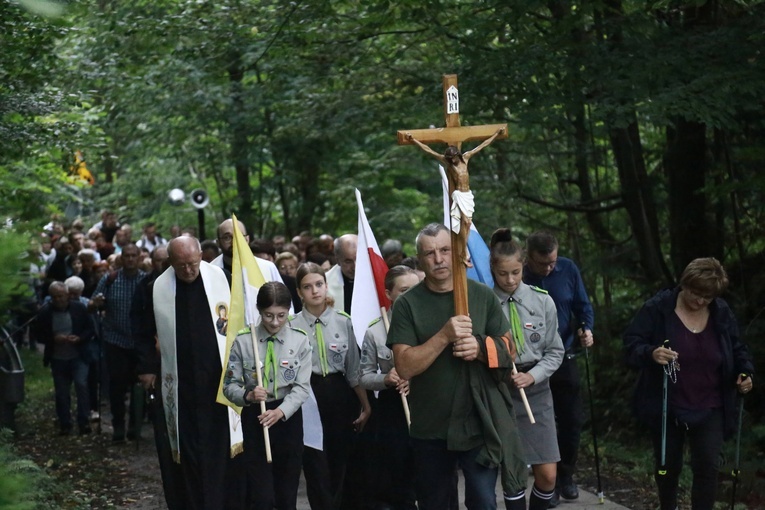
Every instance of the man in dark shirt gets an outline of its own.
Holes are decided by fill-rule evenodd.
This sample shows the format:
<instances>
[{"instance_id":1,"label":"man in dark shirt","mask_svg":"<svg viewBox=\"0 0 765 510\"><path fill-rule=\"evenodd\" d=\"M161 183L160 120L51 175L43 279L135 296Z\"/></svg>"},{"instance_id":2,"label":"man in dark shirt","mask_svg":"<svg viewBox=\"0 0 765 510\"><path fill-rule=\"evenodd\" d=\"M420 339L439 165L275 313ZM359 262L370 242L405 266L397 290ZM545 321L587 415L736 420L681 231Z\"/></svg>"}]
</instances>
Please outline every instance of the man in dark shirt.
<instances>
[{"instance_id":1,"label":"man in dark shirt","mask_svg":"<svg viewBox=\"0 0 765 510\"><path fill-rule=\"evenodd\" d=\"M594 322L594 313L583 283L579 270L572 260L558 256L558 241L552 234L547 232L535 232L527 238L527 258L523 276L524 282L547 291L555 303L558 317L558 330L566 350L562 364L550 379L550 387L552 392L561 460L558 464L558 477L556 490L551 506L557 506L560 495L566 499L578 499L578 490L573 478L575 472L583 418L583 407L580 392L580 377L576 357L582 347L587 348L593 345L592 329Z\"/></svg>"},{"instance_id":2,"label":"man in dark shirt","mask_svg":"<svg viewBox=\"0 0 765 510\"><path fill-rule=\"evenodd\" d=\"M77 420L80 434L86 434L91 432L89 425L89 399L87 383L88 376L87 345L92 339L94 335L93 323L84 304L77 301L70 301L66 285L61 282L55 282L50 285L49 292L52 301L40 312L38 336L45 344L44 365L50 364L54 382L56 410L61 435L67 435L72 430L70 386L74 383L77 400Z\"/></svg>"},{"instance_id":3,"label":"man in dark shirt","mask_svg":"<svg viewBox=\"0 0 765 510\"><path fill-rule=\"evenodd\" d=\"M137 355L131 329L130 312L135 292L145 273L139 269L140 257L140 249L132 243L125 246L121 254L122 269L105 275L99 282L91 301L91 308L102 308L105 312L103 319L103 344L109 379L109 394L113 431L112 439L116 442L123 442L126 436L125 425L125 395L136 382L136 371ZM137 438L140 423L131 423L131 429L128 436L131 440ZM131 397L130 404L130 418L134 419L138 403Z\"/></svg>"},{"instance_id":4,"label":"man in dark shirt","mask_svg":"<svg viewBox=\"0 0 765 510\"><path fill-rule=\"evenodd\" d=\"M496 509L495 487L500 464L507 508L525 508L526 465L521 457L519 440L508 385L496 383L507 375L515 353L508 339L507 344L501 337L508 335L509 325L492 290L480 283L468 279L469 315L454 316L454 284L452 272L452 244L450 231L443 225L431 224L420 231L416 243L418 260L425 273L425 279L398 298L394 308L387 343L393 350L396 370L401 378L410 380L411 427L410 433L415 465L418 506L423 510L440 510L452 508L456 491L456 467L461 466L465 479L465 501L467 509Z\"/></svg>"}]
</instances>

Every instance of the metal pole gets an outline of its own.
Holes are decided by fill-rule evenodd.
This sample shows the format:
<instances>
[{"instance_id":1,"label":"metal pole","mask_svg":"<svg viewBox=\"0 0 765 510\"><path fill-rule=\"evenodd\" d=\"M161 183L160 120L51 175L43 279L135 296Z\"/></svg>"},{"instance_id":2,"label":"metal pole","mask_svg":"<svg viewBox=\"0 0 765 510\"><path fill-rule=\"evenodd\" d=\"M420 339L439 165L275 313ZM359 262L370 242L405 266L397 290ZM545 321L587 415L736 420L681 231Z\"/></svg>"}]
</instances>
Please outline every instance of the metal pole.
<instances>
[{"instance_id":1,"label":"metal pole","mask_svg":"<svg viewBox=\"0 0 765 510\"><path fill-rule=\"evenodd\" d=\"M203 242L206 238L205 233L205 216L203 208L197 209L198 221L198 239Z\"/></svg>"},{"instance_id":2,"label":"metal pole","mask_svg":"<svg viewBox=\"0 0 765 510\"><path fill-rule=\"evenodd\" d=\"M657 473L662 476L666 475L666 449L667 427L668 388L668 374L666 370L663 371L663 385L662 408L662 426L661 449L661 457L660 466ZM664 347L668 349L669 340L664 340Z\"/></svg>"},{"instance_id":3,"label":"metal pole","mask_svg":"<svg viewBox=\"0 0 765 510\"><path fill-rule=\"evenodd\" d=\"M604 494L602 488L602 483L600 471L600 464L597 439L595 415L594 410L594 402L592 393L592 389L590 373L589 352L589 348L585 348L585 359L587 383L589 397L589 401L591 420L591 426L594 450L597 485L598 496L600 504L604 504Z\"/></svg>"},{"instance_id":4,"label":"metal pole","mask_svg":"<svg viewBox=\"0 0 765 510\"><path fill-rule=\"evenodd\" d=\"M736 440L735 461L734 468L731 473L733 480L732 492L731 495L730 510L734 510L737 486L739 481L740 469L740 444L743 418L744 402L743 396L739 396L739 403L738 424ZM741 374L742 380L748 378L748 374Z\"/></svg>"}]
</instances>

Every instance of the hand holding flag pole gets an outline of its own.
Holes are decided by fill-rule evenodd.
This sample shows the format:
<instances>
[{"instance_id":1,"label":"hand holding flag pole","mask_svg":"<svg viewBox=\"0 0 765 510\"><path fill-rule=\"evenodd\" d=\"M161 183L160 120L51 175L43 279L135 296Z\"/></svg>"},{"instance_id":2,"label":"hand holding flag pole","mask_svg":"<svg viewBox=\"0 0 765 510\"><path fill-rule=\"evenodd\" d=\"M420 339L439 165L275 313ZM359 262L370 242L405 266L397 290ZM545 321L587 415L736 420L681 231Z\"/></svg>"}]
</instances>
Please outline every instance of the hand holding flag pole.
<instances>
[{"instance_id":1,"label":"hand holding flag pole","mask_svg":"<svg viewBox=\"0 0 765 510\"><path fill-rule=\"evenodd\" d=\"M536 424L535 419L527 399L524 388L518 388L523 403L531 424ZM514 362L512 362L512 374L515 375L519 373Z\"/></svg>"},{"instance_id":2,"label":"hand holding flag pole","mask_svg":"<svg viewBox=\"0 0 765 510\"><path fill-rule=\"evenodd\" d=\"M256 332L256 326L258 314L256 312L255 297L257 289L250 284L247 268L244 264L240 264L241 268L244 298L245 322L249 326L255 359L257 385L264 388L261 363ZM234 254L248 253L249 249L243 236L238 228L238 222L234 216ZM263 426L263 431L267 462L272 464L272 459L269 430L268 427ZM265 400L260 402L261 415L266 412L266 405Z\"/></svg>"},{"instance_id":3,"label":"hand holding flag pole","mask_svg":"<svg viewBox=\"0 0 765 510\"><path fill-rule=\"evenodd\" d=\"M257 382L258 386L263 387L262 371L257 338L255 330L255 323L249 324L255 359ZM264 442L265 446L267 463L272 463L272 457L270 441L269 428L263 425ZM266 404L264 400L260 402L261 415L266 412Z\"/></svg>"}]
</instances>

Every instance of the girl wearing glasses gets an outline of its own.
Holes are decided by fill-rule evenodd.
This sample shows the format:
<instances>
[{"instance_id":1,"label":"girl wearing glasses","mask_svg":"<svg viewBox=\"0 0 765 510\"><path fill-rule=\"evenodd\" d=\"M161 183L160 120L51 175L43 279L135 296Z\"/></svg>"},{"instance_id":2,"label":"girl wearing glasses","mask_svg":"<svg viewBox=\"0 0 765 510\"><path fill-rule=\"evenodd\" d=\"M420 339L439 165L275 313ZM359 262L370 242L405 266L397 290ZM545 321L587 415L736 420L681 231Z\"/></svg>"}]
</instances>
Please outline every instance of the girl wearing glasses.
<instances>
[{"instance_id":1,"label":"girl wearing glasses","mask_svg":"<svg viewBox=\"0 0 765 510\"><path fill-rule=\"evenodd\" d=\"M232 347L224 381L224 394L233 403L243 407L242 422L244 441L244 455L246 466L248 508L260 510L295 509L302 462L303 442L303 425L301 407L310 394L311 349L305 332L287 325L292 296L282 282L268 282L259 289L256 303L261 321L256 327L254 339L248 327L239 333ZM257 386L254 345L256 342L262 368L263 386ZM272 463L267 463L263 427L269 428ZM261 401L266 403L266 412L261 414Z\"/></svg>"}]
</instances>

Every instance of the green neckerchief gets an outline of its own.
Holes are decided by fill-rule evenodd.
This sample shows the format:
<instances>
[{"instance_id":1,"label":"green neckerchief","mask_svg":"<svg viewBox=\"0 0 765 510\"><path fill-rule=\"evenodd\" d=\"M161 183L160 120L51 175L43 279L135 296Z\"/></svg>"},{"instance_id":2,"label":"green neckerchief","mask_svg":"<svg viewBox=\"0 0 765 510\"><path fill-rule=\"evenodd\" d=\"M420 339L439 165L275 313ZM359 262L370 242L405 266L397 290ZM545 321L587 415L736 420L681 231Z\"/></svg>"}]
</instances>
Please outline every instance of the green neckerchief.
<instances>
[{"instance_id":1,"label":"green neckerchief","mask_svg":"<svg viewBox=\"0 0 765 510\"><path fill-rule=\"evenodd\" d=\"M326 348L324 339L323 335L322 324L317 317L315 324L315 328L316 332L315 334L317 341L321 367L322 373L323 376L327 376L329 371Z\"/></svg>"},{"instance_id":2,"label":"green neckerchief","mask_svg":"<svg viewBox=\"0 0 765 510\"><path fill-rule=\"evenodd\" d=\"M277 373L275 356L274 349L274 343L275 337L272 336L267 339L267 350L264 363L265 369L265 377L267 382L269 380L271 371L273 370L274 376L274 391L273 389L274 398L276 398L278 386L277 381L276 373ZM266 389L269 383L265 382Z\"/></svg>"},{"instance_id":3,"label":"green neckerchief","mask_svg":"<svg viewBox=\"0 0 765 510\"><path fill-rule=\"evenodd\" d=\"M516 348L519 355L524 352L525 341L520 319L514 299L511 297L509 300L509 311L511 327L511 330Z\"/></svg>"}]
</instances>

